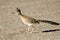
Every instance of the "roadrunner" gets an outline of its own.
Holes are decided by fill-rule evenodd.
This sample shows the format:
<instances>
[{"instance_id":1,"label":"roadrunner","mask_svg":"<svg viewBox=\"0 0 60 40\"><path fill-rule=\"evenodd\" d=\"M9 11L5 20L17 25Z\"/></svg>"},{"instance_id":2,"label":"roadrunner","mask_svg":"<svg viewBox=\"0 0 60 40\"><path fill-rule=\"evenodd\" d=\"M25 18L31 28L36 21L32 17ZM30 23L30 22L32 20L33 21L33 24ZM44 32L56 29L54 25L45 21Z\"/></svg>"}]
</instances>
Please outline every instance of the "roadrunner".
<instances>
[{"instance_id":1,"label":"roadrunner","mask_svg":"<svg viewBox=\"0 0 60 40\"><path fill-rule=\"evenodd\" d=\"M18 15L20 15L21 20L22 18L23 23L29 26L32 26L33 26L33 25L38 23L39 24L41 22L48 23L54 25L58 25L60 24L52 21L44 20L38 20L34 18L29 17L22 14L20 9L18 8L16 8L17 13L18 11ZM29 28L28 26L28 30L29 30Z\"/></svg>"}]
</instances>

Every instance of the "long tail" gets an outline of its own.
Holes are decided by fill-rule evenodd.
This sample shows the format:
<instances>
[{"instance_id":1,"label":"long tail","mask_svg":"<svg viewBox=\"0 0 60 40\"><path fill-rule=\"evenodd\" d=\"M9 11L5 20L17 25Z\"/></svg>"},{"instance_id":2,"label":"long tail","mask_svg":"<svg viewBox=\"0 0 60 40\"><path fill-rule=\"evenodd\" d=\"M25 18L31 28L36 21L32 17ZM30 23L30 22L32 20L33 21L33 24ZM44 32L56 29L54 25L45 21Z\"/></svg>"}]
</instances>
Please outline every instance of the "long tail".
<instances>
[{"instance_id":1,"label":"long tail","mask_svg":"<svg viewBox=\"0 0 60 40\"><path fill-rule=\"evenodd\" d=\"M48 23L54 25L60 25L60 23L55 22L46 20L37 20L40 22Z\"/></svg>"}]
</instances>

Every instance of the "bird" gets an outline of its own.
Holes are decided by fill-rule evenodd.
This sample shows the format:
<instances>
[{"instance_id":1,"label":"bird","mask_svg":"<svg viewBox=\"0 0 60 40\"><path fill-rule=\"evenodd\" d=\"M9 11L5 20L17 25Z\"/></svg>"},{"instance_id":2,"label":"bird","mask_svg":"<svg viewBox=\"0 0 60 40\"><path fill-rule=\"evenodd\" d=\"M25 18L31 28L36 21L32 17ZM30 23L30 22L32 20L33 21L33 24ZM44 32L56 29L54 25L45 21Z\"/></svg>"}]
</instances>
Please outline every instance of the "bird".
<instances>
[{"instance_id":1,"label":"bird","mask_svg":"<svg viewBox=\"0 0 60 40\"><path fill-rule=\"evenodd\" d=\"M32 27L36 28L32 25L39 24L40 22L47 23L54 25L60 25L59 23L47 20L40 20L27 16L23 14L22 13L20 8L16 8L16 10L22 21L22 22L28 26L30 26L28 27L28 31L30 29L29 27Z\"/></svg>"}]
</instances>

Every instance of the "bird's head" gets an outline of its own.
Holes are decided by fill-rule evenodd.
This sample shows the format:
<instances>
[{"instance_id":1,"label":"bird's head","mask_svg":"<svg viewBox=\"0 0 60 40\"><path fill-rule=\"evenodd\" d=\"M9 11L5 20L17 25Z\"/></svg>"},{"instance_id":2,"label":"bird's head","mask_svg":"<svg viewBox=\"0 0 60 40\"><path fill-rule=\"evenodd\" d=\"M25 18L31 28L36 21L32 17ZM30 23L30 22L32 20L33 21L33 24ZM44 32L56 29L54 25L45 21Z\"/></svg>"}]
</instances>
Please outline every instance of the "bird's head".
<instances>
[{"instance_id":1,"label":"bird's head","mask_svg":"<svg viewBox=\"0 0 60 40\"><path fill-rule=\"evenodd\" d=\"M18 13L18 15L22 15L21 12L22 11L18 8L16 8L16 10Z\"/></svg>"}]
</instances>

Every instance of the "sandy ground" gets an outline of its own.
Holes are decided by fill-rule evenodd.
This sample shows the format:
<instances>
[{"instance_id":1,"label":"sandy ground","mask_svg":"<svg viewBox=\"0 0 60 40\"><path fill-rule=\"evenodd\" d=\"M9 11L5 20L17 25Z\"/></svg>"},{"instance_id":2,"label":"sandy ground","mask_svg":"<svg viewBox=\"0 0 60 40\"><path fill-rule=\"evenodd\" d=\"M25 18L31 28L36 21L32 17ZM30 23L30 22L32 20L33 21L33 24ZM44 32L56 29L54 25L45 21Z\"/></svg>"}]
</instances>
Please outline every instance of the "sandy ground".
<instances>
[{"instance_id":1,"label":"sandy ground","mask_svg":"<svg viewBox=\"0 0 60 40\"><path fill-rule=\"evenodd\" d=\"M35 25L36 29L35 31L37 31L32 33L28 32L23 32L28 28L26 27L29 27L24 24L22 22L20 18L17 14L14 14L11 12L15 12L16 13L16 9L17 7L21 9L23 14L37 19L48 20L54 21L60 23L60 0L0 0L0 40L60 40L60 25L51 25L46 23L42 23ZM50 30L55 30L58 29L57 31L52 31L54 32L50 31L52 32L43 32L41 31Z\"/></svg>"}]
</instances>

